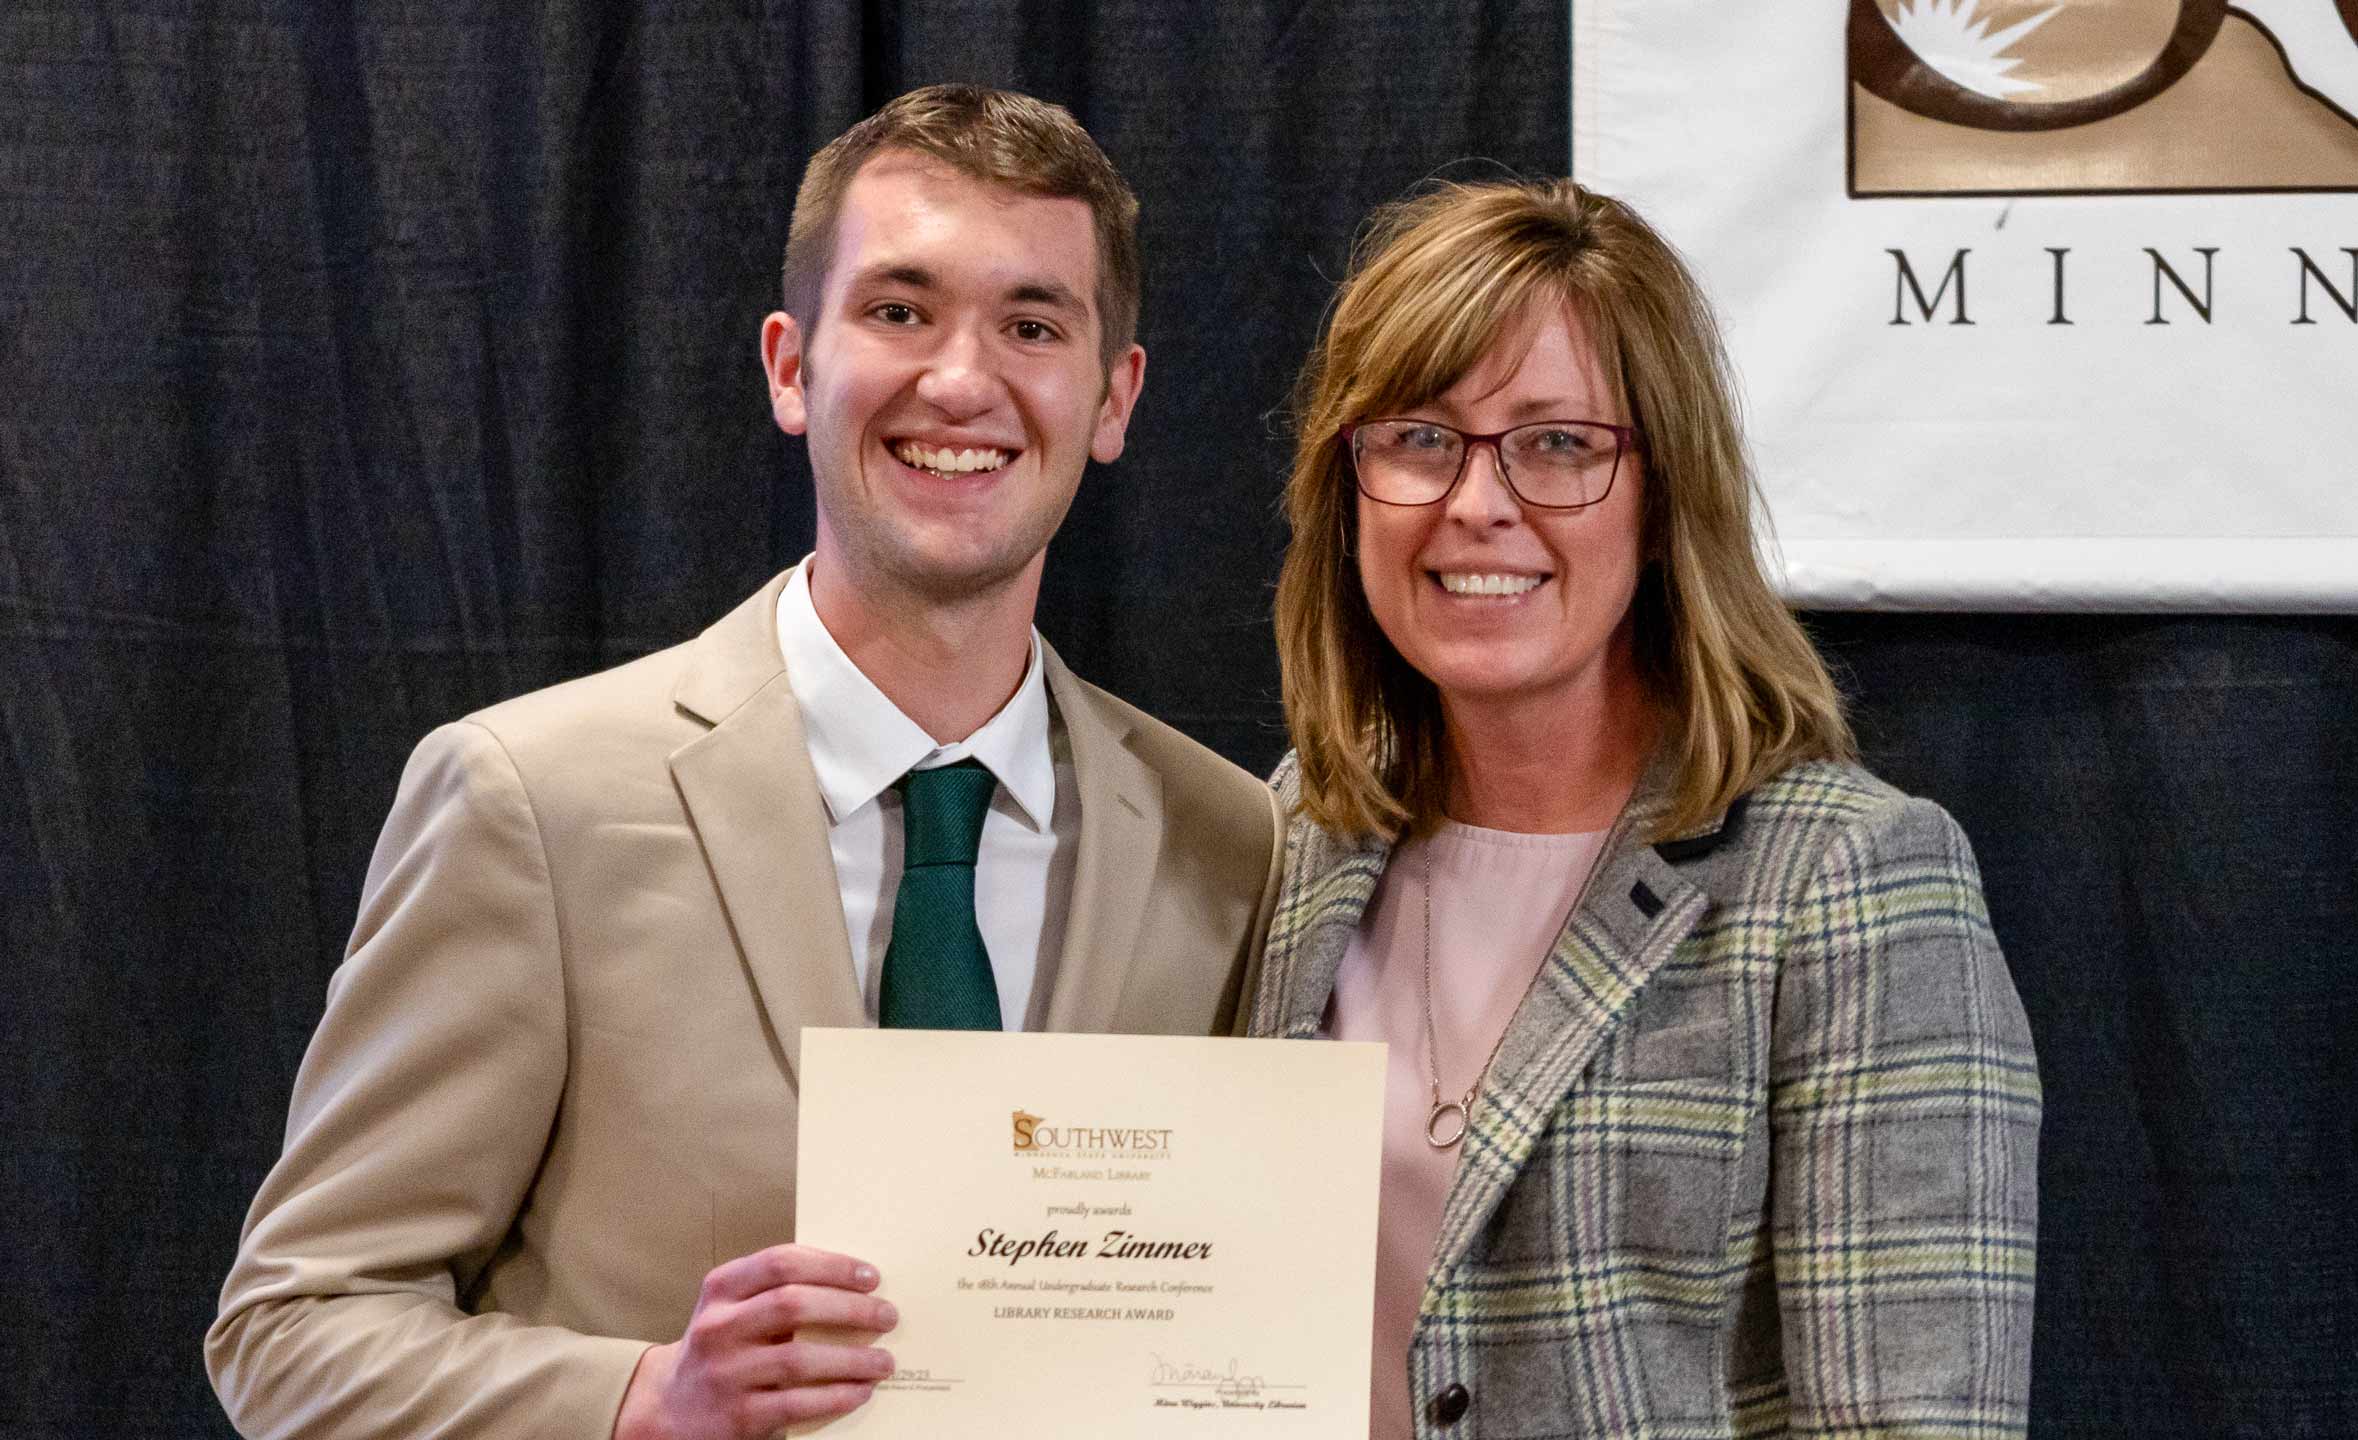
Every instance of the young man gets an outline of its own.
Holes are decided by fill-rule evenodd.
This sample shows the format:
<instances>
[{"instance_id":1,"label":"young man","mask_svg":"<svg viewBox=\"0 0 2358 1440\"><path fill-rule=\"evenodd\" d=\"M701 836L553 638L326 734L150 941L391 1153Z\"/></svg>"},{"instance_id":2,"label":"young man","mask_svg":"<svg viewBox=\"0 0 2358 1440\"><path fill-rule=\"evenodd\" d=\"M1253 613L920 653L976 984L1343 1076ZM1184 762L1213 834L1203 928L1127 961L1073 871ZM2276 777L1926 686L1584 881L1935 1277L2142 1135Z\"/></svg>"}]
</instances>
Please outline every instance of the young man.
<instances>
[{"instance_id":1,"label":"young man","mask_svg":"<svg viewBox=\"0 0 2358 1440\"><path fill-rule=\"evenodd\" d=\"M895 1320L870 1266L790 1241L801 1026L869 1023L1199 1033L1227 1030L1274 891L1278 817L1261 783L1067 672L1030 627L1044 553L1090 459L1115 460L1142 381L1134 199L1069 113L1018 95L941 86L900 98L819 153L798 195L786 263L786 309L763 324L762 355L776 423L807 438L819 518L816 552L689 644L481 712L428 736L411 762L376 853L351 947L296 1085L285 1153L257 1198L205 1352L217 1391L241 1430L276 1435L749 1436L856 1407L891 1367L884 1349L797 1340L806 1324L888 1332Z\"/></svg>"}]
</instances>

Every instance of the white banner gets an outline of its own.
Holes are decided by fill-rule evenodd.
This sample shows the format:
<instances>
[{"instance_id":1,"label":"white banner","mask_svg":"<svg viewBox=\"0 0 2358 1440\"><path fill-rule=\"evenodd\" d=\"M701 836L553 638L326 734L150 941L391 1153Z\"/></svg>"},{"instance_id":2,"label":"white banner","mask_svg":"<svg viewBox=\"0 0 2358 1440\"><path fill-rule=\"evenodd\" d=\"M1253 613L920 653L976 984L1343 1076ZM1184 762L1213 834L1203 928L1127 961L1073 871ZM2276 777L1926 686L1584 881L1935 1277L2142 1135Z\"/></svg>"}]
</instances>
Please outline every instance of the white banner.
<instances>
[{"instance_id":1,"label":"white banner","mask_svg":"<svg viewBox=\"0 0 2358 1440\"><path fill-rule=\"evenodd\" d=\"M1896 608L2358 611L2358 0L1779 0L1577 0L1573 12L1573 174L1636 205L1694 264L1725 323L1792 598L1814 606Z\"/></svg>"}]
</instances>

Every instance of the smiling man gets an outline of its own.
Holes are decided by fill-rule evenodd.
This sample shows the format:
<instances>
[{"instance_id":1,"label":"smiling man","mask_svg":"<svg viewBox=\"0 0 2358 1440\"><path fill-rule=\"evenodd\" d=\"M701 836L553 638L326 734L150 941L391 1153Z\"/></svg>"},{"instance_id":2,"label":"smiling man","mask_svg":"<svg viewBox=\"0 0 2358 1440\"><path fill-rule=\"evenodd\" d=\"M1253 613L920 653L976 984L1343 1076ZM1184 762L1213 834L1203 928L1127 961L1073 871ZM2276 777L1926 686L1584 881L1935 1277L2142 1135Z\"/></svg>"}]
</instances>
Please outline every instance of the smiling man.
<instances>
[{"instance_id":1,"label":"smiling man","mask_svg":"<svg viewBox=\"0 0 2358 1440\"><path fill-rule=\"evenodd\" d=\"M284 1154L257 1197L205 1351L216 1389L241 1431L278 1436L749 1437L858 1406L892 1364L882 1346L799 1339L806 1325L886 1335L898 1319L861 1260L793 1243L800 1031L806 1024L1211 1033L1227 1032L1275 889L1278 816L1261 782L1069 673L1031 627L1045 551L1091 460L1116 460L1142 381L1134 198L1099 149L1063 109L1004 92L937 86L898 99L815 156L798 195L785 264L785 305L760 332L770 405L780 429L805 436L819 517L815 552L688 644L445 725L414 755L377 848L352 941L295 1087Z\"/></svg>"}]
</instances>

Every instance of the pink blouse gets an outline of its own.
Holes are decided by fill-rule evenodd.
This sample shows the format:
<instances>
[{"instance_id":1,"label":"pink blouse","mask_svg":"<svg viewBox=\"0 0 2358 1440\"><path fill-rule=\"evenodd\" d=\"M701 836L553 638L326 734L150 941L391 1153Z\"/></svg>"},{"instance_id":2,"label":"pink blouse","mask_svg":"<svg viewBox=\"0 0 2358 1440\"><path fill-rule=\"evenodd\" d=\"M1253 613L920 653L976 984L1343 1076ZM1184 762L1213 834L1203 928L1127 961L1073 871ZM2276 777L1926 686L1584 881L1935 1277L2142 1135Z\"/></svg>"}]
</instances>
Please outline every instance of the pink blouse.
<instances>
[{"instance_id":1,"label":"pink blouse","mask_svg":"<svg viewBox=\"0 0 2358 1440\"><path fill-rule=\"evenodd\" d=\"M1606 838L1603 831L1561 835L1527 835L1446 822L1434 835L1397 847L1339 970L1324 1029L1331 1038L1389 1043L1384 1152L1379 1215L1370 1434L1378 1440L1406 1440L1413 1432L1405 1361L1459 1149L1436 1149L1425 1138L1432 1097L1422 993L1426 867L1429 862L1433 893L1431 949L1433 1024L1442 1097L1458 1101L1480 1074L1573 908Z\"/></svg>"}]
</instances>

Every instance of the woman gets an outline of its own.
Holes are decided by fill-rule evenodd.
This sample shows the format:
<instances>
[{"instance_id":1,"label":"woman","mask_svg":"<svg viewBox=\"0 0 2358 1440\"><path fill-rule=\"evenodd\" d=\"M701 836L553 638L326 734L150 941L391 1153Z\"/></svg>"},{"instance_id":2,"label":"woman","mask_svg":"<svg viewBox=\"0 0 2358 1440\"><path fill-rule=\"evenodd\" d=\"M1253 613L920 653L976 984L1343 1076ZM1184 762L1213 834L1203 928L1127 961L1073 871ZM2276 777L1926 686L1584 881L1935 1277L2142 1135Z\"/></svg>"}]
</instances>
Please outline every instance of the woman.
<instances>
[{"instance_id":1,"label":"woman","mask_svg":"<svg viewBox=\"0 0 2358 1440\"><path fill-rule=\"evenodd\" d=\"M1286 878L1255 999L1255 1033L1383 1040L1391 1045L1377 1289L1374 1434L1507 1436L2008 1435L2023 1430L2031 1312L2037 1083L2025 1020L1992 937L1966 839L1937 806L1901 795L1857 766L1835 686L1761 572L1750 522L1754 499L1715 327L1695 284L1668 246L1623 204L1562 183L1453 186L1388 209L1361 248L1302 379L1278 622L1292 754L1273 779L1291 809Z\"/></svg>"}]
</instances>

